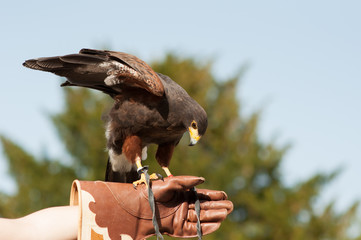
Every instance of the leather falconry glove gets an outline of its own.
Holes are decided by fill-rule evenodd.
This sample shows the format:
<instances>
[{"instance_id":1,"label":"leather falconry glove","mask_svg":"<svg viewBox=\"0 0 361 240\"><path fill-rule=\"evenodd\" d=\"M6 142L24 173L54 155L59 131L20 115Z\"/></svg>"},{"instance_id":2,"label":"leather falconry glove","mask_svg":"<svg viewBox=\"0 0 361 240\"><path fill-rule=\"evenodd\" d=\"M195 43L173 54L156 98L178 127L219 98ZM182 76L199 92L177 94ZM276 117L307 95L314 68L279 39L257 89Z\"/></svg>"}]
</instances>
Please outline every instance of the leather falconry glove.
<instances>
[{"instance_id":1,"label":"leather falconry glove","mask_svg":"<svg viewBox=\"0 0 361 240\"><path fill-rule=\"evenodd\" d=\"M71 200L72 205L81 204L81 224L78 239L136 239L144 239L155 234L154 227L152 221L152 212L150 208L146 186L142 185L134 189L132 185L124 183L75 181L73 184ZM197 217L194 204L196 197L194 192L189 190L195 186L204 182L204 178L191 176L173 176L175 177L165 178L164 181L155 181L151 182L152 188L154 194L157 220L159 227L161 233L175 237L188 238L197 236ZM218 229L221 223L233 209L233 203L227 200L227 195L222 191L218 191L202 189L197 189L197 194L200 201L201 210L200 215L201 226L203 235L208 234ZM85 209L87 206L92 214L87 214ZM92 223L84 218L92 218L94 222ZM95 214L95 217L88 217ZM85 237L87 235L92 237Z\"/></svg>"}]
</instances>

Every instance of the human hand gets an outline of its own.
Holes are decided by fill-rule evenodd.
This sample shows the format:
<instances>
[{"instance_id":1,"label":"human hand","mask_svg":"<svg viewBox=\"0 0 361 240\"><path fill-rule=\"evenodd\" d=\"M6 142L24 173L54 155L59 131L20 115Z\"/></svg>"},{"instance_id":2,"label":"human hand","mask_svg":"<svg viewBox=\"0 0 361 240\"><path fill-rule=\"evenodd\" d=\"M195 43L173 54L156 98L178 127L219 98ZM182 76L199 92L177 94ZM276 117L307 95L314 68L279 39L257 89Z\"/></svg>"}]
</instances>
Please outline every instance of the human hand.
<instances>
[{"instance_id":1,"label":"human hand","mask_svg":"<svg viewBox=\"0 0 361 240\"><path fill-rule=\"evenodd\" d=\"M171 215L160 220L160 230L161 232L174 237L197 237L197 231L196 225L197 221L197 217L195 209L195 193L190 189L204 182L204 178L189 176L174 176L176 177L166 178L164 182L158 181L152 182L152 188L154 193L155 201L164 204L176 204L180 207ZM202 231L203 235L208 234L218 229L221 223L233 209L233 203L227 200L227 195L222 191L217 191L205 189L197 189L197 194L201 204L200 218Z\"/></svg>"},{"instance_id":2,"label":"human hand","mask_svg":"<svg viewBox=\"0 0 361 240\"><path fill-rule=\"evenodd\" d=\"M110 239L129 239L144 239L155 234L154 227L152 221L152 212L148 200L148 192L145 185L140 185L135 190L131 184L95 181L96 182L78 181L76 185L78 191L82 196L82 191L88 192L94 200L87 204L86 207L95 214L95 223L97 227L92 229L102 228L106 230ZM154 194L156 214L158 224L161 233L176 237L193 237L197 236L197 227L196 229L197 217L195 211L195 193L189 189L204 182L204 178L191 176L176 176L165 178L164 181L152 181L151 186ZM227 195L222 191L218 191L203 189L196 189L201 206L200 215L201 226L203 235L208 234L218 229L221 223L233 209L233 204L227 199Z\"/></svg>"}]
</instances>

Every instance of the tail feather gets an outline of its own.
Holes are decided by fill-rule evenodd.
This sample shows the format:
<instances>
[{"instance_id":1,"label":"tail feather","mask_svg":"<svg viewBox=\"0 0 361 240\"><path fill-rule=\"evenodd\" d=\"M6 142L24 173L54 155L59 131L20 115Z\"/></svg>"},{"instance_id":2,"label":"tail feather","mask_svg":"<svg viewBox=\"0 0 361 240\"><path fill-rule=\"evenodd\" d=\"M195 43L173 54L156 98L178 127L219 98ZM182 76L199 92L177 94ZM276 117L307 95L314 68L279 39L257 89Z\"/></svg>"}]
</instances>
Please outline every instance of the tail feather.
<instances>
[{"instance_id":1,"label":"tail feather","mask_svg":"<svg viewBox=\"0 0 361 240\"><path fill-rule=\"evenodd\" d=\"M70 54L70 55L51 57L47 57L35 59L26 60L23 64L23 66L33 69L43 71L50 72L55 74L59 76L66 77L67 81L61 86L78 86L90 88L102 91L112 96L118 93L116 90L108 86L104 82L104 80L107 76L107 72L101 67L101 63L106 60L105 56L100 55Z\"/></svg>"},{"instance_id":2,"label":"tail feather","mask_svg":"<svg viewBox=\"0 0 361 240\"><path fill-rule=\"evenodd\" d=\"M112 168L110 160L108 159L105 177L105 181L112 182L128 183L132 183L137 180L139 179L138 173L137 173L136 169L132 169L128 172L123 172L113 171Z\"/></svg>"}]
</instances>

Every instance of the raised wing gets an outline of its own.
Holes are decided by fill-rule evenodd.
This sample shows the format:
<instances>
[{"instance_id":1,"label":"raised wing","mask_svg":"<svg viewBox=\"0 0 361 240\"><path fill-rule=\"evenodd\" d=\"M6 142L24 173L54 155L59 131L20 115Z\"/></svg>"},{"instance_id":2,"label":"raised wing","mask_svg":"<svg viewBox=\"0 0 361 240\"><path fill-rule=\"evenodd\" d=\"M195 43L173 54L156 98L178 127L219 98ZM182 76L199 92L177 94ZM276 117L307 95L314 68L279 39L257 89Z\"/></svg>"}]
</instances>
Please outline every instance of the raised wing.
<instances>
[{"instance_id":1,"label":"raised wing","mask_svg":"<svg viewBox=\"0 0 361 240\"><path fill-rule=\"evenodd\" d=\"M164 93L164 87L158 75L145 62L134 56L129 54L118 52L87 49L83 49L77 54L73 54L62 56L41 58L28 60L23 63L24 66L32 69L50 72L68 79L62 86L81 86L100 90L111 95L115 95L119 93L122 86L136 87L144 89L157 96L162 96Z\"/></svg>"}]
</instances>

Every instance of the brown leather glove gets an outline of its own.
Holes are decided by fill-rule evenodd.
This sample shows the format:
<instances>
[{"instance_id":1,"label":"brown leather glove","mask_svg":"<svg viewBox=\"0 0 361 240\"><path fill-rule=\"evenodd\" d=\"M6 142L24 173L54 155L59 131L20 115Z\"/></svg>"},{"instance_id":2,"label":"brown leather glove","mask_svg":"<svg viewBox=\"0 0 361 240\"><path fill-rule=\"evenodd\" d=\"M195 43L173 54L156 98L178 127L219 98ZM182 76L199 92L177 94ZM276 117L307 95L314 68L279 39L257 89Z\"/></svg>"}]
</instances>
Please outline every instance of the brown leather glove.
<instances>
[{"instance_id":1,"label":"brown leather glove","mask_svg":"<svg viewBox=\"0 0 361 240\"><path fill-rule=\"evenodd\" d=\"M95 219L96 225L102 228L107 227L110 239L119 239L125 234L134 239L142 239L154 235L155 231L152 222L152 214L148 200L147 188L143 184L134 189L132 184L115 183L107 182L90 182L80 181L77 187L91 194L96 202L90 202L89 207L92 212L95 213ZM159 180L152 182L152 188L156 203L156 209L157 219L161 233L176 237L197 237L197 232L196 227L197 217L194 209L195 193L189 190L195 186L204 182L204 178L189 176L174 176L176 177L166 178L163 182ZM233 209L233 204L227 200L227 195L222 191L217 191L202 189L197 189L197 193L201 203L200 219L203 236L218 229L221 223Z\"/></svg>"}]
</instances>

